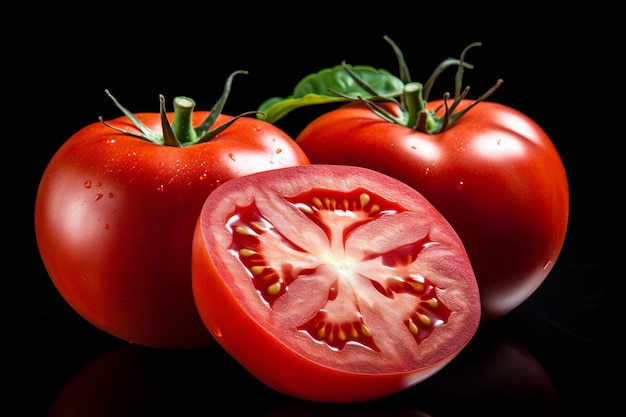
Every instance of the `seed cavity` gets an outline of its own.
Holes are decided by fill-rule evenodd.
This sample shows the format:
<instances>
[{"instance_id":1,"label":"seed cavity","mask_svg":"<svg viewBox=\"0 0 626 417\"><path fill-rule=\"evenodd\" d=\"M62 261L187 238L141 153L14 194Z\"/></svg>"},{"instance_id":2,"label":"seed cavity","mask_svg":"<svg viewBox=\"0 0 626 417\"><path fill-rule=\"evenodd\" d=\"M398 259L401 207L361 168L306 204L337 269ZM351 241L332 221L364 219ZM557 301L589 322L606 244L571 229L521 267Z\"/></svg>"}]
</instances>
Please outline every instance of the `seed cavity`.
<instances>
[{"instance_id":1,"label":"seed cavity","mask_svg":"<svg viewBox=\"0 0 626 417\"><path fill-rule=\"evenodd\" d=\"M232 232L231 252L249 273L247 277L253 284L268 309L272 309L274 302L285 294L293 281L302 277L313 277L317 267L307 263L314 262L315 257L286 237L271 221L271 216L266 218L253 201L249 206L238 208L227 222L227 226ZM439 302L434 285L412 266L421 255L421 251L435 242L428 235L384 253L366 253L363 259L390 270L389 276L371 278L372 285L379 294L392 302L400 294L408 294L416 300L415 308L404 317L404 325L418 344L429 336L436 327L446 322L451 312L444 304ZM340 246L361 226L384 215L402 213L406 209L397 203L389 201L360 189L347 192L322 189L310 189L297 196L283 197L328 235L329 242ZM328 288L327 302L307 321L296 328L319 343L323 343L333 350L343 349L347 344L356 345L375 351L380 351L376 339L360 315L358 297L350 298L355 310L345 310L342 298L349 296L339 280ZM271 258L265 256L265 252L272 254Z\"/></svg>"},{"instance_id":2,"label":"seed cavity","mask_svg":"<svg viewBox=\"0 0 626 417\"><path fill-rule=\"evenodd\" d=\"M342 349L348 343L355 343L376 351L380 350L375 343L368 327L361 321L335 323L328 315L326 311L322 310L312 319L298 328L306 332L317 340L322 341L334 349Z\"/></svg>"}]
</instances>

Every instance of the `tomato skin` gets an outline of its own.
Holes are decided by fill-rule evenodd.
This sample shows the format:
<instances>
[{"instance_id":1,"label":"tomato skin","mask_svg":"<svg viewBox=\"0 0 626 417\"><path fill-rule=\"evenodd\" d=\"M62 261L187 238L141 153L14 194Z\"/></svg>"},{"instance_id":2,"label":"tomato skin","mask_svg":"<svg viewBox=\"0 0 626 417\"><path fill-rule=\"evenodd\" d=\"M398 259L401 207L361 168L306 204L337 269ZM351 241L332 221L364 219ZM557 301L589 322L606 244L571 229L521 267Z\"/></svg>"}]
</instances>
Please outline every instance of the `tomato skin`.
<instances>
[{"instance_id":1,"label":"tomato skin","mask_svg":"<svg viewBox=\"0 0 626 417\"><path fill-rule=\"evenodd\" d=\"M228 183L209 196L198 219L192 247L192 288L200 316L217 342L258 379L279 392L308 400L341 403L367 401L398 392L429 377L447 365L473 337L480 320L480 301L476 280L461 241L445 219L420 195L405 184L378 172L353 166L319 165L293 167L254 174ZM449 311L417 344L404 319L427 301L405 291L408 271L422 276L435 287L426 298L439 303L426 315L437 318L435 311ZM374 348L361 346L359 336L354 339L346 332L350 345L326 336L332 332L326 325L324 335L319 335L303 324L315 319L320 312L326 312L328 323L351 324L350 318L361 317L372 335ZM359 214L343 216L341 208L358 205L351 190L363 188L372 198L372 208L403 207L396 214L361 224ZM329 230L307 219L316 217L303 206L318 196L329 216L318 215ZM264 281L279 276L284 292L274 299L267 295ZM271 272L259 275L244 263L250 251L262 258L253 263ZM417 254L409 251L424 235L433 240ZM252 243L241 249L238 242L249 237ZM409 258L409 266L395 266L391 258L401 265ZM231 222L232 218L245 223L244 227ZM338 258L341 266L331 267ZM326 210L335 204L341 209ZM361 226L352 228L351 221ZM420 331L428 331L426 324Z\"/></svg>"},{"instance_id":2,"label":"tomato skin","mask_svg":"<svg viewBox=\"0 0 626 417\"><path fill-rule=\"evenodd\" d=\"M39 186L35 207L35 231L40 254L51 279L62 296L82 317L104 331L127 341L160 348L187 349L207 346L214 342L198 316L191 291L191 242L197 216L207 195L229 179L256 171L308 163L307 157L288 135L276 127L245 117L239 119L209 142L182 147L162 146L117 131L99 122L82 128L61 146L48 164ZM134 115L155 132L162 132L159 113L142 113ZM125 116L108 123L130 131L138 131ZM209 112L199 111L193 114L193 123L198 124L207 118ZM233 117L221 114L214 125L219 126ZM174 114L168 113L170 124Z\"/></svg>"},{"instance_id":3,"label":"tomato skin","mask_svg":"<svg viewBox=\"0 0 626 417\"><path fill-rule=\"evenodd\" d=\"M371 168L401 180L419 191L439 210L453 226L463 241L475 271L481 292L483 321L489 321L508 313L528 298L540 285L552 269L562 248L567 227L569 211L569 192L566 172L557 150L547 135L533 120L516 110L498 103L483 101L457 120L447 131L431 135L385 121L359 103L351 103L322 115L307 125L295 139L314 163L347 164ZM381 105L399 116L397 106L387 103ZM428 102L427 108L434 109L443 101ZM461 101L460 109L472 101Z\"/></svg>"}]
</instances>

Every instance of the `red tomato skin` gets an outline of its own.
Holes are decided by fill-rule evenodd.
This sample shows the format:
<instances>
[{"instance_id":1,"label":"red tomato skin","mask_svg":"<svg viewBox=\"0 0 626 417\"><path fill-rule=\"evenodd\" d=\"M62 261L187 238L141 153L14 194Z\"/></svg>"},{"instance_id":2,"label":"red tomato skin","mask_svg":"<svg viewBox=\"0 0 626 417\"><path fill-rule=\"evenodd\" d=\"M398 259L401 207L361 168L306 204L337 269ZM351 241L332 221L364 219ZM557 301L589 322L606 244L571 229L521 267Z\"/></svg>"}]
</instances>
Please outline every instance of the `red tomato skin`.
<instances>
[{"instance_id":1,"label":"red tomato skin","mask_svg":"<svg viewBox=\"0 0 626 417\"><path fill-rule=\"evenodd\" d=\"M239 307L238 302L222 282L215 280L201 282L197 278L194 283L197 305L209 329L224 329L223 323L238 323L228 334L216 333L215 337L219 344L250 372L275 391L306 400L334 403L353 403L373 400L399 392L428 378L442 369L455 357L453 356L429 368L414 372L379 374L353 373L322 366L311 361L282 344L278 343L273 335L260 328L254 319ZM196 276L220 276L219 272L215 270L207 251L200 249L194 252ZM196 249L202 247L204 243L200 231L194 237ZM221 307L210 308L217 305Z\"/></svg>"},{"instance_id":2,"label":"red tomato skin","mask_svg":"<svg viewBox=\"0 0 626 417\"><path fill-rule=\"evenodd\" d=\"M101 123L94 123L80 130L62 145L48 164L39 186L35 207L35 229L39 251L50 278L64 299L85 319L102 330L124 340L153 347L173 349L191 349L209 346L213 340L198 316L191 290L191 241L197 217L208 194L228 180L251 172L308 163L308 158L289 136L279 129L251 118L241 118L209 142L180 148L159 145L115 131ZM142 113L135 116L156 132L161 132L160 114ZM132 132L137 130L125 116L109 122ZM200 111L193 114L193 124L199 124L209 113ZM219 126L232 116L220 115L214 126Z\"/></svg>"},{"instance_id":3,"label":"red tomato skin","mask_svg":"<svg viewBox=\"0 0 626 417\"><path fill-rule=\"evenodd\" d=\"M480 103L456 121L450 129L438 134L430 135L384 121L359 103L351 103L322 115L307 125L295 139L313 163L348 164L371 168L401 180L419 191L445 216L463 240L478 280L482 302L482 320L486 322L505 315L523 302L540 286L554 266L563 246L569 215L569 189L565 168L555 146L539 125L519 111L498 103L485 101ZM398 108L388 103L382 105L399 116ZM427 106L432 109L440 105L442 101L431 101ZM471 103L466 99L460 107Z\"/></svg>"},{"instance_id":4,"label":"red tomato skin","mask_svg":"<svg viewBox=\"0 0 626 417\"><path fill-rule=\"evenodd\" d=\"M225 255L232 239L222 223L232 212L230 208L236 203L224 202L231 198L235 201L250 201L233 195L245 188L245 184L236 191L231 189L228 197L222 195L226 187L207 201L198 219L192 247L192 286L198 310L205 324L218 343L249 371L268 386L282 393L307 400L336 403L352 403L372 400L396 393L427 379L447 365L473 337L480 320L480 301L477 286L469 260L458 237L451 228L442 234L448 236L460 250L454 260L442 257L430 261L450 267L439 290L439 294L453 311L449 321L418 348L418 365L407 371L365 371L368 356L364 354L328 353L331 358L314 359L306 346L298 351L286 340L294 338L295 330L276 330L276 327L290 327L280 323L282 313L273 313L270 320L249 306L258 295L244 289L249 277L231 254ZM296 194L307 187L332 188L345 181L376 193L382 190L392 190L393 195L409 195L409 187L398 188L394 179L376 172L352 166L327 166L315 164L271 173L280 176L280 181L264 175L246 177L248 183L256 182L257 194L248 194L250 200L269 200L268 207L275 207L272 201ZM397 353L384 352L379 361L386 363L388 367L397 366L397 361L410 361L409 357L399 358ZM292 228L310 240L315 240L310 230L295 220L291 224L282 228ZM439 212L424 210L433 222L440 226ZM386 331L396 335L404 330L394 322ZM300 311L306 311L307 300L298 299ZM301 190L291 184L305 183ZM412 197L400 197L403 204ZM288 264L289 260L282 257L281 262ZM306 299L316 298L310 292ZM376 190L369 187L376 182ZM408 234L398 240L409 239ZM318 349L319 343L311 342ZM284 305L282 309L293 310Z\"/></svg>"}]
</instances>

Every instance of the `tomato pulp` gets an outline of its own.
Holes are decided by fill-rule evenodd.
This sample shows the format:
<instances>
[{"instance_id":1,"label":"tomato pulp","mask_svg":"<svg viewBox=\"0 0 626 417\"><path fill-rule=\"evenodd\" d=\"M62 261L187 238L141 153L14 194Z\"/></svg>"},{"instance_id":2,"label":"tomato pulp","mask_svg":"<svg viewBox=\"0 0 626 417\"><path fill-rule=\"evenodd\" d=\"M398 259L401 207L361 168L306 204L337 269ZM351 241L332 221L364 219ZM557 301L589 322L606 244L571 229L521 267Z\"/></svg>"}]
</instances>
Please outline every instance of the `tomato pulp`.
<instances>
[{"instance_id":1,"label":"tomato pulp","mask_svg":"<svg viewBox=\"0 0 626 417\"><path fill-rule=\"evenodd\" d=\"M480 318L480 301L476 279L462 243L453 228L423 196L406 184L376 171L353 166L327 165L301 165L253 174L232 180L215 190L206 201L197 222L192 251L192 289L200 316L216 341L256 377L275 390L300 398L328 402L353 402L370 400L397 392L421 381L440 370L458 354L476 332Z\"/></svg>"}]
</instances>

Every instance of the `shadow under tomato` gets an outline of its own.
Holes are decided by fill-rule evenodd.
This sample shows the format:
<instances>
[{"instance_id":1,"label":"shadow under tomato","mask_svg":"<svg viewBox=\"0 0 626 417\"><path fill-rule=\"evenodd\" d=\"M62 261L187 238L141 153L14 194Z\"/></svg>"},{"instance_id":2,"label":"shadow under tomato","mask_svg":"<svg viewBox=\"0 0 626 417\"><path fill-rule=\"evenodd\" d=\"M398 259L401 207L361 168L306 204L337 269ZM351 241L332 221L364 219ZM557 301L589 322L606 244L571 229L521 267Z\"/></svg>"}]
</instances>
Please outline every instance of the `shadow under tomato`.
<instances>
[{"instance_id":1,"label":"shadow under tomato","mask_svg":"<svg viewBox=\"0 0 626 417\"><path fill-rule=\"evenodd\" d=\"M518 417L516 416L555 417L560 415L560 407L557 392L549 376L539 362L523 347L509 337L504 337L487 329L481 328L469 345L443 370L417 385L397 394L367 403L340 405L324 404L302 401L266 415L269 417L304 416L368 416L455 417L467 415Z\"/></svg>"},{"instance_id":2,"label":"shadow under tomato","mask_svg":"<svg viewBox=\"0 0 626 417\"><path fill-rule=\"evenodd\" d=\"M535 416L560 416L560 407L558 394L549 376L541 364L522 346L510 338L501 336L482 327L476 336L457 358L441 371L422 383L391 398L384 400L410 401L414 402L424 409L438 416L479 415L484 416Z\"/></svg>"},{"instance_id":3,"label":"shadow under tomato","mask_svg":"<svg viewBox=\"0 0 626 417\"><path fill-rule=\"evenodd\" d=\"M131 344L123 344L98 356L73 375L58 393L49 410L48 417L84 417L164 415L181 416L208 415L225 405L233 415L246 412L252 404L265 414L274 401L289 400L265 386L254 378L217 345L204 349L188 351L164 350Z\"/></svg>"},{"instance_id":4,"label":"shadow under tomato","mask_svg":"<svg viewBox=\"0 0 626 417\"><path fill-rule=\"evenodd\" d=\"M559 415L559 399L551 380L539 362L523 347L511 339L479 328L477 335L455 360L438 373L419 384L400 393L374 401L354 404L329 404L305 401L278 393L258 381L217 345L204 349L188 351L170 351L124 343L105 352L88 363L67 381L50 407L48 417L104 416L183 415L207 415L226 406L230 415L244 414L272 417L300 416L380 416L441 417L477 414L483 416L517 416L550 417Z\"/></svg>"},{"instance_id":5,"label":"shadow under tomato","mask_svg":"<svg viewBox=\"0 0 626 417\"><path fill-rule=\"evenodd\" d=\"M379 403L377 401L352 404L335 404L311 402L300 402L272 411L264 417L312 417L316 416L333 417L433 417L432 415L424 412L412 406L400 404L396 405Z\"/></svg>"}]
</instances>

